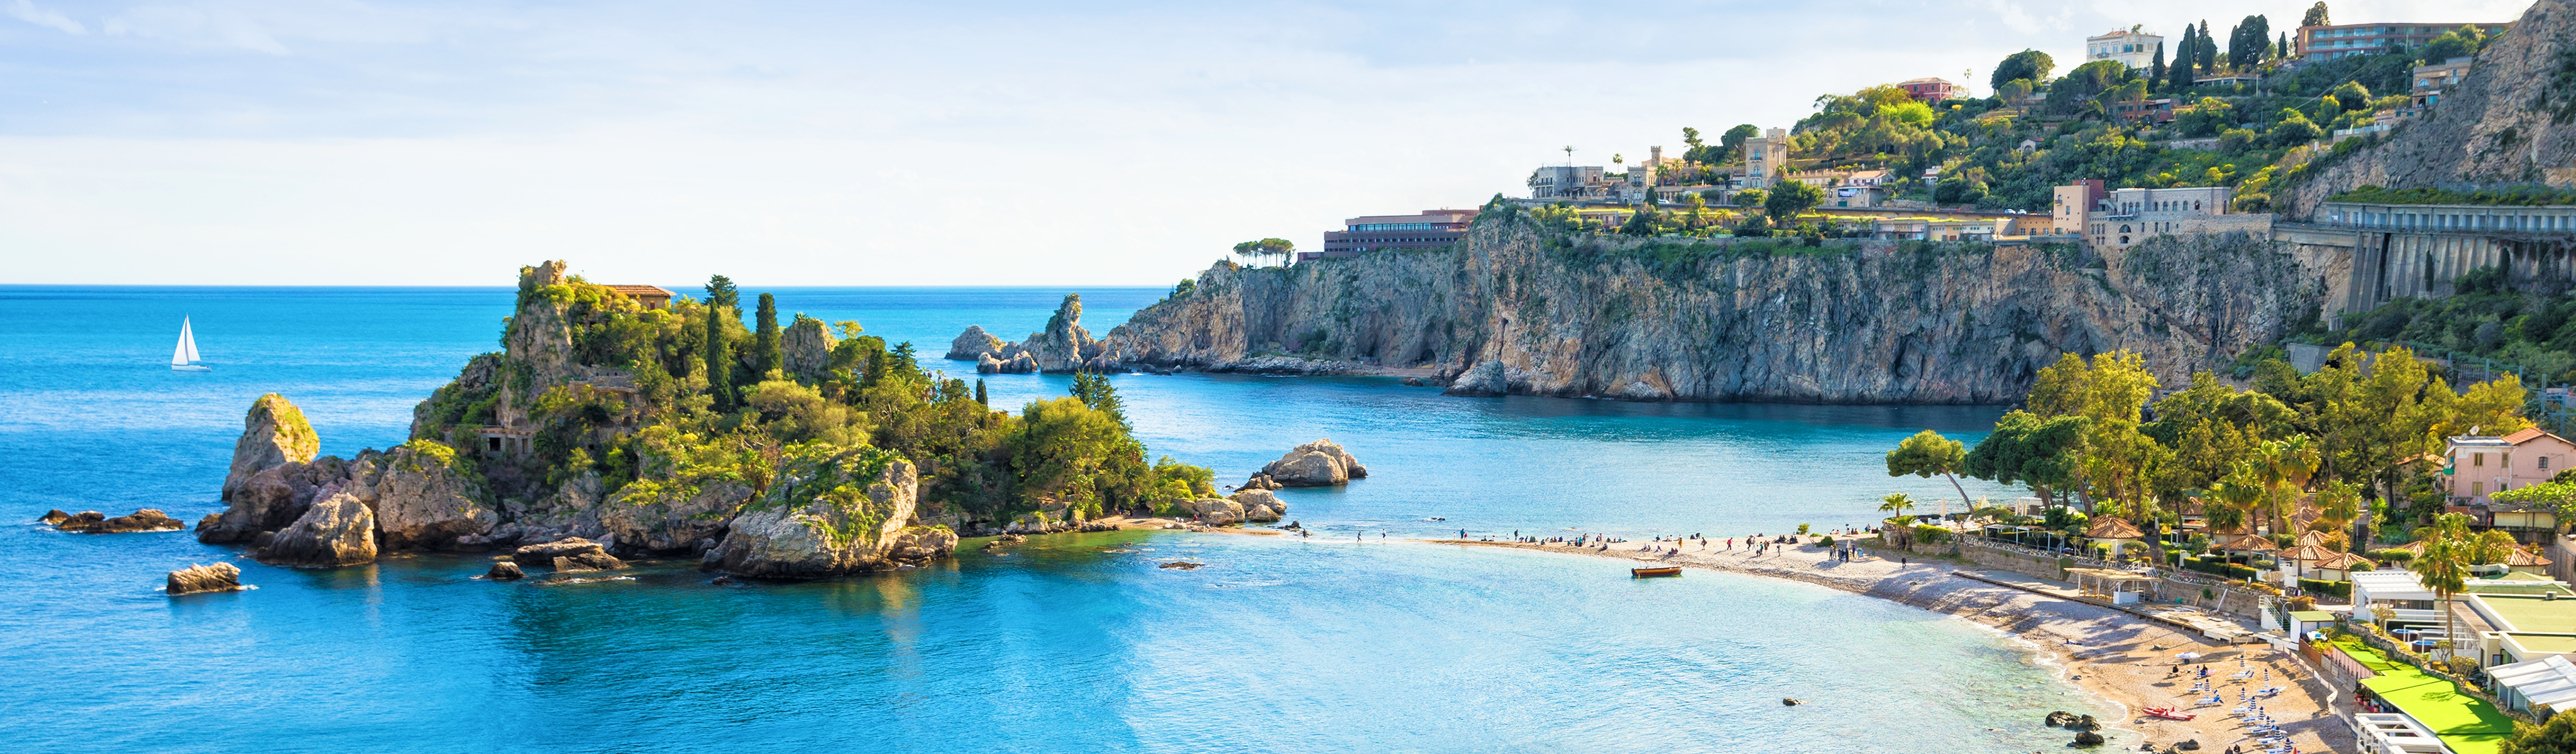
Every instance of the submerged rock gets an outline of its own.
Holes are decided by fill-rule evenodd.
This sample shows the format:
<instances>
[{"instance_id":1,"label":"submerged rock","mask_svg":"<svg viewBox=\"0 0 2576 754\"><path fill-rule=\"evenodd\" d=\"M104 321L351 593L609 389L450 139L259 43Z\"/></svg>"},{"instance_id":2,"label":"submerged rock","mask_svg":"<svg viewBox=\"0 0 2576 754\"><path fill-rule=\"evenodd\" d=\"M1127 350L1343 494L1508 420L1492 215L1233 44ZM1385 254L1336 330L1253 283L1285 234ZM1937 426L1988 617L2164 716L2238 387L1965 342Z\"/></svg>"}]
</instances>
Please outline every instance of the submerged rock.
<instances>
[{"instance_id":1,"label":"submerged rock","mask_svg":"<svg viewBox=\"0 0 2576 754\"><path fill-rule=\"evenodd\" d=\"M771 578L824 578L887 568L898 547L935 545L936 536L907 526L915 511L918 482L915 466L887 451L868 447L843 448L813 443L792 448L781 461L769 489L758 499L744 506L719 544L703 556L702 570L720 570L736 576ZM953 532L946 537L947 549L954 550Z\"/></svg>"},{"instance_id":2,"label":"submerged rock","mask_svg":"<svg viewBox=\"0 0 2576 754\"><path fill-rule=\"evenodd\" d=\"M550 542L521 546L512 555L511 561L523 567L541 567L563 570L568 564L581 571L622 569L628 567L623 561L609 554L602 544L583 538L575 537Z\"/></svg>"},{"instance_id":3,"label":"submerged rock","mask_svg":"<svg viewBox=\"0 0 2576 754\"><path fill-rule=\"evenodd\" d=\"M2073 740L2072 745L2079 747L2094 747L2103 745L2106 741L2105 737L2098 733L2090 730L2085 730L2077 734Z\"/></svg>"},{"instance_id":4,"label":"submerged rock","mask_svg":"<svg viewBox=\"0 0 2576 754\"><path fill-rule=\"evenodd\" d=\"M1348 480L1367 477L1367 469L1340 446L1326 438L1299 446L1281 458L1265 466L1262 475L1279 484L1287 486L1331 486L1345 484Z\"/></svg>"},{"instance_id":5,"label":"submerged rock","mask_svg":"<svg viewBox=\"0 0 2576 754\"><path fill-rule=\"evenodd\" d=\"M2060 710L2048 713L2043 720L2046 726L2053 727L2061 727L2077 721L2078 716L2073 713Z\"/></svg>"},{"instance_id":6,"label":"submerged rock","mask_svg":"<svg viewBox=\"0 0 2576 754\"><path fill-rule=\"evenodd\" d=\"M378 549L374 534L375 514L358 497L348 493L334 490L287 527L276 532L254 556L262 562L277 565L313 566L342 566L368 563L376 560Z\"/></svg>"},{"instance_id":7,"label":"submerged rock","mask_svg":"<svg viewBox=\"0 0 2576 754\"><path fill-rule=\"evenodd\" d=\"M132 514L111 518L95 511L87 511L62 518L53 524L59 531L100 534L175 531L187 528L183 522L168 516L158 509L143 509ZM50 512L48 518L60 512Z\"/></svg>"},{"instance_id":8,"label":"submerged rock","mask_svg":"<svg viewBox=\"0 0 2576 754\"><path fill-rule=\"evenodd\" d=\"M194 565L185 569L169 572L167 576L165 594L173 596L193 593L241 590L245 587L239 582L240 569L232 564L219 562L211 565Z\"/></svg>"},{"instance_id":9,"label":"submerged rock","mask_svg":"<svg viewBox=\"0 0 2576 754\"><path fill-rule=\"evenodd\" d=\"M495 561L485 575L487 579L497 581L507 581L525 578L525 573L516 562L508 560Z\"/></svg>"}]
</instances>

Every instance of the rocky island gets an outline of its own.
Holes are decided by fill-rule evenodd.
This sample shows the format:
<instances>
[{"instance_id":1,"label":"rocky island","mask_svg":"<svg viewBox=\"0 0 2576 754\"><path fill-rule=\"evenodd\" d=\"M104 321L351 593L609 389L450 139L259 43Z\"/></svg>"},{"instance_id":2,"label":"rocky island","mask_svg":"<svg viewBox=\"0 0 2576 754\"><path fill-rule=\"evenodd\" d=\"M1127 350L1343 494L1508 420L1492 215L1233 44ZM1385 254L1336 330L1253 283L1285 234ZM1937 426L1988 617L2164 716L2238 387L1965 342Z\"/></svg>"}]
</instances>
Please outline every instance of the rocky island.
<instances>
[{"instance_id":1,"label":"rocky island","mask_svg":"<svg viewBox=\"0 0 2576 754\"><path fill-rule=\"evenodd\" d=\"M502 351L476 357L416 409L408 442L344 459L320 454L319 434L287 397L270 393L250 406L221 495L228 508L198 521L195 534L206 543L245 543L263 563L315 567L355 566L398 551L510 552L487 576L506 581L536 567L560 572L623 569L625 557L697 557L703 570L756 578L819 578L906 567L950 556L962 532L1058 532L1113 513L1185 516L1217 506L1212 471L1167 459L1148 463L1106 380L1078 379L1074 396L1030 402L1016 414L990 409L965 382L921 369L909 343L890 345L849 322L830 325L799 314L782 327L771 296L760 295L755 326L745 327L731 281L714 277L703 300L634 295L567 274L563 261L523 268ZM1076 324L1078 301L1068 300L1069 313L1048 327L1055 339L1011 355L1058 365L1097 345ZM198 571L172 577L174 588L220 588L227 574ZM1276 519L1276 502L1253 507Z\"/></svg>"}]
</instances>

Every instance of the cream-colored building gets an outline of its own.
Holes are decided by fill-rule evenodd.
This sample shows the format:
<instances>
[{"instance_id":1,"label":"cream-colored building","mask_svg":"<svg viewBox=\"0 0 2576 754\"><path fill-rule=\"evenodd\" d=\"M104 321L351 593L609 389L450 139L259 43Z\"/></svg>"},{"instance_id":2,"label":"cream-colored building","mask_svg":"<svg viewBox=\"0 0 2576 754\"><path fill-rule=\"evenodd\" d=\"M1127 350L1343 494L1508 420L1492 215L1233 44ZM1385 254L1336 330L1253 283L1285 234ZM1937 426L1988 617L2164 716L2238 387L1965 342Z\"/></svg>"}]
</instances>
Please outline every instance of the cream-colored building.
<instances>
[{"instance_id":1,"label":"cream-colored building","mask_svg":"<svg viewBox=\"0 0 2576 754\"><path fill-rule=\"evenodd\" d=\"M1741 189L1763 189L1784 178L1789 171L1790 143L1787 129L1770 128L1761 136L1746 139L1741 146L1744 159L1741 175Z\"/></svg>"},{"instance_id":2,"label":"cream-colored building","mask_svg":"<svg viewBox=\"0 0 2576 754\"><path fill-rule=\"evenodd\" d=\"M2154 236L2233 232L2270 233L2272 215L2236 213L2229 210L2233 190L2227 187L2133 188L2102 191L2096 181L2088 181L2056 188L2051 228L2062 234L2070 230L2098 249L2126 249Z\"/></svg>"},{"instance_id":3,"label":"cream-colored building","mask_svg":"<svg viewBox=\"0 0 2576 754\"><path fill-rule=\"evenodd\" d=\"M2145 69L2151 66L2156 50L2164 40L2160 35L2144 33L2138 25L2127 29L2087 38L2087 61L2116 60L2133 69Z\"/></svg>"}]
</instances>

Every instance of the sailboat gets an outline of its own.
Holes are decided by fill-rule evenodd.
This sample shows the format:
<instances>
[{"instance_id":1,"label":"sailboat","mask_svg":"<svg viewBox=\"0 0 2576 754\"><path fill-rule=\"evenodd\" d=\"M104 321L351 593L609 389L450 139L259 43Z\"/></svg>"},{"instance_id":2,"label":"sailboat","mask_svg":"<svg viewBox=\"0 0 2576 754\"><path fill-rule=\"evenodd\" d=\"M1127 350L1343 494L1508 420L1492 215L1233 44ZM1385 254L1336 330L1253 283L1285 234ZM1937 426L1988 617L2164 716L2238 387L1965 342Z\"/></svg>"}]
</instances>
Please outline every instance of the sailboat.
<instances>
[{"instance_id":1,"label":"sailboat","mask_svg":"<svg viewBox=\"0 0 2576 754\"><path fill-rule=\"evenodd\" d=\"M177 371L211 371L211 367L192 363L201 360L193 336L189 319L183 316L183 324L172 359L170 369Z\"/></svg>"}]
</instances>

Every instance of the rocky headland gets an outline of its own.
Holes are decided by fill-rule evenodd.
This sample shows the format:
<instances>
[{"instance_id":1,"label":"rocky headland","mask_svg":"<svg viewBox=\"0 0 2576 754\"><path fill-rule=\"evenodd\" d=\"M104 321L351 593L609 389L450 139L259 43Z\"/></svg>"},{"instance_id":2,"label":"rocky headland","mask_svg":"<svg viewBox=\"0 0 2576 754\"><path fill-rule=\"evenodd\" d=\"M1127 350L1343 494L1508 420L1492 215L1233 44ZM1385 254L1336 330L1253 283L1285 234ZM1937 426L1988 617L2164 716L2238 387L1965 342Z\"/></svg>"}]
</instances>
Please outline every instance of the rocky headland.
<instances>
[{"instance_id":1,"label":"rocky headland","mask_svg":"<svg viewBox=\"0 0 2576 754\"><path fill-rule=\"evenodd\" d=\"M2348 155L2322 159L2299 184L2277 193L2277 203L2287 216L2308 218L2327 197L2368 184L2391 189L2442 188L2462 182L2514 184L2541 183L2560 188L2576 187L2576 44L2576 1L2538 0L2515 23L2510 32L2478 52L2475 63L2458 84L2443 88L2438 108L2403 122L2383 140L2364 145Z\"/></svg>"},{"instance_id":2,"label":"rocky headland","mask_svg":"<svg viewBox=\"0 0 2576 754\"><path fill-rule=\"evenodd\" d=\"M2037 372L2064 354L2133 349L2171 382L2222 364L2316 319L2337 260L2293 245L2241 234L2156 238L2126 251L2098 256L2075 246L1867 242L1807 249L1769 239L1656 240L1567 234L1498 202L1451 248L1315 260L1284 268L1250 268L1223 261L1083 349L1082 370L1182 370L1309 374L1368 373L1417 376L1461 395L1523 394L1649 400L1863 403L1996 403L2017 400ZM1062 359L1040 371L1076 368Z\"/></svg>"}]
</instances>

